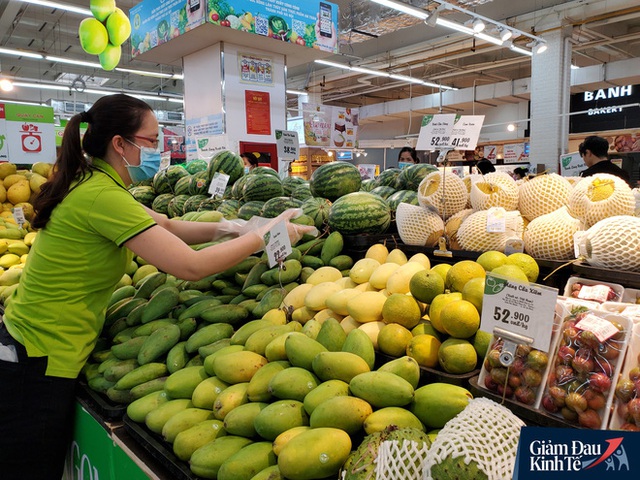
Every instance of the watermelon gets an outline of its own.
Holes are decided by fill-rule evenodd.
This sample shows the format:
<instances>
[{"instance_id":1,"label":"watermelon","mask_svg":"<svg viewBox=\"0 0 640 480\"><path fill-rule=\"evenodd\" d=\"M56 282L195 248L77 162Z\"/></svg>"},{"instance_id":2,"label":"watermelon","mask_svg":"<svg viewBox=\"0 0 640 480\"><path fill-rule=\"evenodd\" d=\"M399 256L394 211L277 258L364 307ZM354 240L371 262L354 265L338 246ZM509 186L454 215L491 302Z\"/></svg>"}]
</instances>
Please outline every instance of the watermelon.
<instances>
[{"instance_id":1,"label":"watermelon","mask_svg":"<svg viewBox=\"0 0 640 480\"><path fill-rule=\"evenodd\" d=\"M278 172L274 169L270 167L263 166L259 166L252 169L249 173L249 174L254 175L261 175L266 174L280 178L279 177Z\"/></svg>"},{"instance_id":2,"label":"watermelon","mask_svg":"<svg viewBox=\"0 0 640 480\"><path fill-rule=\"evenodd\" d=\"M234 152L224 150L217 153L210 161L207 171L208 178L211 180L216 172L217 172L229 175L229 179L228 184L231 185L239 179L244 174L244 162L242 158Z\"/></svg>"},{"instance_id":3,"label":"watermelon","mask_svg":"<svg viewBox=\"0 0 640 480\"><path fill-rule=\"evenodd\" d=\"M244 185L246 181L249 177L245 175L236 180L231 187L231 198L239 200L243 200L243 191Z\"/></svg>"},{"instance_id":4,"label":"watermelon","mask_svg":"<svg viewBox=\"0 0 640 480\"><path fill-rule=\"evenodd\" d=\"M202 159L198 159L190 161L186 165L186 170L192 175L199 172L207 170L208 166L208 162L206 160Z\"/></svg>"},{"instance_id":5,"label":"watermelon","mask_svg":"<svg viewBox=\"0 0 640 480\"><path fill-rule=\"evenodd\" d=\"M151 208L154 200L157 196L153 187L151 186L137 186L129 189L130 192L137 201L150 208Z\"/></svg>"},{"instance_id":6,"label":"watermelon","mask_svg":"<svg viewBox=\"0 0 640 480\"><path fill-rule=\"evenodd\" d=\"M175 185L181 178L186 177L190 175L184 166L180 165L170 165L165 171L166 178L170 186L173 190L174 194L178 195L175 190Z\"/></svg>"},{"instance_id":7,"label":"watermelon","mask_svg":"<svg viewBox=\"0 0 640 480\"><path fill-rule=\"evenodd\" d=\"M200 204L204 201L210 198L206 195L193 195L184 203L183 210L183 214L189 212L198 211Z\"/></svg>"},{"instance_id":8,"label":"watermelon","mask_svg":"<svg viewBox=\"0 0 640 480\"><path fill-rule=\"evenodd\" d=\"M282 196L272 198L265 202L261 214L262 217L269 218L274 218L286 210L292 208L300 208L302 201L288 197Z\"/></svg>"},{"instance_id":9,"label":"watermelon","mask_svg":"<svg viewBox=\"0 0 640 480\"><path fill-rule=\"evenodd\" d=\"M157 194L167 194L172 193L172 188L167 177L166 170L160 170L154 175L153 180L153 187Z\"/></svg>"},{"instance_id":10,"label":"watermelon","mask_svg":"<svg viewBox=\"0 0 640 480\"><path fill-rule=\"evenodd\" d=\"M170 193L165 193L157 196L154 200L151 207L155 212L167 215L167 210L169 202L173 199L174 195Z\"/></svg>"},{"instance_id":11,"label":"watermelon","mask_svg":"<svg viewBox=\"0 0 640 480\"><path fill-rule=\"evenodd\" d=\"M295 176L286 177L282 180L282 184L285 196L291 196L296 187L307 183L303 178Z\"/></svg>"},{"instance_id":12,"label":"watermelon","mask_svg":"<svg viewBox=\"0 0 640 480\"><path fill-rule=\"evenodd\" d=\"M209 198L205 200L199 203L198 210L199 211L215 210L219 207L223 200L219 198Z\"/></svg>"},{"instance_id":13,"label":"watermelon","mask_svg":"<svg viewBox=\"0 0 640 480\"><path fill-rule=\"evenodd\" d=\"M188 174L180 178L179 178L173 186L173 192L176 196L179 195L188 195L192 176Z\"/></svg>"},{"instance_id":14,"label":"watermelon","mask_svg":"<svg viewBox=\"0 0 640 480\"><path fill-rule=\"evenodd\" d=\"M240 207L240 201L232 199L226 199L228 200L223 200L219 206L216 210L222 213L224 217L228 219L237 218L237 214Z\"/></svg>"},{"instance_id":15,"label":"watermelon","mask_svg":"<svg viewBox=\"0 0 640 480\"><path fill-rule=\"evenodd\" d=\"M420 183L428 174L439 170L434 165L420 163L412 165L403 169L396 180L395 185L396 190L417 190Z\"/></svg>"},{"instance_id":16,"label":"watermelon","mask_svg":"<svg viewBox=\"0 0 640 480\"><path fill-rule=\"evenodd\" d=\"M237 213L238 218L245 220L249 220L252 216L260 216L265 202L261 201L251 201L247 202L240 207Z\"/></svg>"},{"instance_id":17,"label":"watermelon","mask_svg":"<svg viewBox=\"0 0 640 480\"><path fill-rule=\"evenodd\" d=\"M390 196L397 191L396 190L396 189L390 186L378 186L380 187L375 187L370 193L377 195L381 197L386 200Z\"/></svg>"},{"instance_id":18,"label":"watermelon","mask_svg":"<svg viewBox=\"0 0 640 480\"><path fill-rule=\"evenodd\" d=\"M398 168L392 167L394 168L389 168L380 173L380 174L375 180L375 187L382 186L394 186L399 175L401 174L402 170Z\"/></svg>"},{"instance_id":19,"label":"watermelon","mask_svg":"<svg viewBox=\"0 0 640 480\"><path fill-rule=\"evenodd\" d=\"M266 174L267 175L257 175L249 174L243 188L243 197L245 201L250 201L255 200L266 201L274 197L283 196L283 188L280 180L278 177Z\"/></svg>"},{"instance_id":20,"label":"watermelon","mask_svg":"<svg viewBox=\"0 0 640 480\"><path fill-rule=\"evenodd\" d=\"M331 202L328 199L319 197L310 197L303 201L301 207L304 214L312 218L317 229L322 231L327 224L329 212L331 206Z\"/></svg>"},{"instance_id":21,"label":"watermelon","mask_svg":"<svg viewBox=\"0 0 640 480\"><path fill-rule=\"evenodd\" d=\"M170 201L167 207L167 216L170 218L181 216L183 213L185 202L191 197L188 195L177 195Z\"/></svg>"},{"instance_id":22,"label":"watermelon","mask_svg":"<svg viewBox=\"0 0 640 480\"><path fill-rule=\"evenodd\" d=\"M301 200L305 200L308 198L312 197L312 196L309 185L306 181L305 183L300 185L295 188L291 194L292 197Z\"/></svg>"},{"instance_id":23,"label":"watermelon","mask_svg":"<svg viewBox=\"0 0 640 480\"><path fill-rule=\"evenodd\" d=\"M399 190L394 193L386 199L387 202L392 211L396 211L399 204L402 203L407 203L413 205L419 205L417 192L412 190Z\"/></svg>"},{"instance_id":24,"label":"watermelon","mask_svg":"<svg viewBox=\"0 0 640 480\"><path fill-rule=\"evenodd\" d=\"M323 197L333 201L342 196L359 190L361 185L361 176L358 168L351 164L343 161L336 161L329 163L323 164L314 171L310 180L310 189L313 196Z\"/></svg>"},{"instance_id":25,"label":"watermelon","mask_svg":"<svg viewBox=\"0 0 640 480\"><path fill-rule=\"evenodd\" d=\"M190 176L189 189L189 195L206 195L210 186L210 182L206 171L201 171Z\"/></svg>"},{"instance_id":26,"label":"watermelon","mask_svg":"<svg viewBox=\"0 0 640 480\"><path fill-rule=\"evenodd\" d=\"M360 190L362 191L369 192L375 188L376 187L375 180L373 179L364 179L366 180L362 180Z\"/></svg>"},{"instance_id":27,"label":"watermelon","mask_svg":"<svg viewBox=\"0 0 640 480\"><path fill-rule=\"evenodd\" d=\"M135 182L128 186L130 187L128 188L141 187L141 186L148 187L152 187L153 185L153 178L150 178Z\"/></svg>"},{"instance_id":28,"label":"watermelon","mask_svg":"<svg viewBox=\"0 0 640 480\"><path fill-rule=\"evenodd\" d=\"M338 231L344 235L351 235L363 233L373 233L377 234L384 233L390 225L391 216L389 207L385 200L378 196L367 192L355 192L343 196L336 200L332 205L330 209L328 218L329 228L333 231Z\"/></svg>"}]
</instances>

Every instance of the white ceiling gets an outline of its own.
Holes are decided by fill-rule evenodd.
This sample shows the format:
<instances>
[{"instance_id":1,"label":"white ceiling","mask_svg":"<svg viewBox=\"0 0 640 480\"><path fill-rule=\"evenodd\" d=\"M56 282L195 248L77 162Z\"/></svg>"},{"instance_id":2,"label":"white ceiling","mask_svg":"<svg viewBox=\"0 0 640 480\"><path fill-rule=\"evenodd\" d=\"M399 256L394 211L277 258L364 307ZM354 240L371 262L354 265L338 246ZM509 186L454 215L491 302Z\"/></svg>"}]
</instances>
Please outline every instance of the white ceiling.
<instances>
[{"instance_id":1,"label":"white ceiling","mask_svg":"<svg viewBox=\"0 0 640 480\"><path fill-rule=\"evenodd\" d=\"M340 55L329 58L336 61L408 75L460 88L530 77L530 58L481 41L471 41L468 36L440 27L429 27L419 20L365 0L333 0L340 6ZM549 25L564 23L571 36L573 62L580 66L600 65L640 57L640 6L636 0L577 0L569 2L557 0L460 0L451 2L490 18L543 37ZM96 58L82 52L76 31L82 15L11 0L0 0L0 47L25 50L95 62ZM363 106L434 93L435 89L345 71L310 63L288 68L288 88L308 91L317 100L330 104ZM162 79L0 54L0 73L18 80L63 83L62 73L71 81L81 74L87 82L99 78L105 88L132 90L155 94L162 93L182 94L183 81ZM9 94L0 92L0 100L47 101L51 99L91 102L96 98L71 90L63 92L28 89L17 89ZM181 73L178 67L133 60L125 47L120 67ZM417 7L433 10L439 3L429 0L403 0ZM177 110L181 105L165 101L151 101L152 107L161 110ZM117 0L117 5L126 12L140 0ZM462 22L469 17L455 12L447 12L448 18ZM60 0L65 3L88 7L89 0ZM288 107L296 107L297 98L290 95ZM494 103L513 101L508 99L497 99Z\"/></svg>"}]
</instances>

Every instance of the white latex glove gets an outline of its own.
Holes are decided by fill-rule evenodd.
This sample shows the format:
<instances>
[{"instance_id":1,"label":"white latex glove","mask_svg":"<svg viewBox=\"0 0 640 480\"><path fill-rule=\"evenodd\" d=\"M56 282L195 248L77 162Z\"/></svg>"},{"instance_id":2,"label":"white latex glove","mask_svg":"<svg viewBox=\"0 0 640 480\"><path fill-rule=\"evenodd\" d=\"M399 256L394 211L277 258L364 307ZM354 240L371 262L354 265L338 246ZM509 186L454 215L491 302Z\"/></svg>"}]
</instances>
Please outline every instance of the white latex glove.
<instances>
[{"instance_id":1,"label":"white latex glove","mask_svg":"<svg viewBox=\"0 0 640 480\"><path fill-rule=\"evenodd\" d=\"M240 235L244 225L248 222L240 219L229 220L223 219L216 224L216 232L211 240L214 241L227 236L232 237L236 237Z\"/></svg>"},{"instance_id":2,"label":"white latex glove","mask_svg":"<svg viewBox=\"0 0 640 480\"><path fill-rule=\"evenodd\" d=\"M265 234L273 228L278 223L285 221L290 240L293 246L306 233L313 234L313 231L317 236L317 231L314 227L302 225L298 225L290 223L291 219L301 215L302 209L288 209L278 216L272 219L255 216L250 219L240 230L240 236L250 232L259 236L262 242ZM263 242L262 248L265 247Z\"/></svg>"}]
</instances>

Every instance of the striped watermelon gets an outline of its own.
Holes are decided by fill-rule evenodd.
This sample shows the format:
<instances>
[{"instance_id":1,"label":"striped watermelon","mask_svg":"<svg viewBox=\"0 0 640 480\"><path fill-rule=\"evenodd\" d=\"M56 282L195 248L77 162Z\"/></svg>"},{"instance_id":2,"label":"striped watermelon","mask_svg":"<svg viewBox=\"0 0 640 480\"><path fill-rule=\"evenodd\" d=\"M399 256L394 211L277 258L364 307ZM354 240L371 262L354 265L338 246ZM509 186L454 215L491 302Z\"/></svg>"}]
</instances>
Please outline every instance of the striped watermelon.
<instances>
[{"instance_id":1,"label":"striped watermelon","mask_svg":"<svg viewBox=\"0 0 640 480\"><path fill-rule=\"evenodd\" d=\"M398 168L393 167L387 169L380 173L380 174L375 180L376 187L379 186L394 186L398 177L402 171L402 170Z\"/></svg>"},{"instance_id":2,"label":"striped watermelon","mask_svg":"<svg viewBox=\"0 0 640 480\"><path fill-rule=\"evenodd\" d=\"M247 202L240 207L237 213L238 218L245 220L249 220L252 216L260 216L265 202L261 201L251 201Z\"/></svg>"},{"instance_id":3,"label":"striped watermelon","mask_svg":"<svg viewBox=\"0 0 640 480\"><path fill-rule=\"evenodd\" d=\"M198 207L198 211L216 210L219 207L223 200L218 198L209 198L205 200L204 200L200 203Z\"/></svg>"},{"instance_id":4,"label":"striped watermelon","mask_svg":"<svg viewBox=\"0 0 640 480\"><path fill-rule=\"evenodd\" d=\"M439 170L434 165L420 163L412 165L403 169L396 180L395 186L396 190L417 190L420 183L428 174Z\"/></svg>"},{"instance_id":5,"label":"striped watermelon","mask_svg":"<svg viewBox=\"0 0 640 480\"><path fill-rule=\"evenodd\" d=\"M210 161L207 171L208 178L211 180L216 172L217 172L229 175L229 179L228 184L231 185L239 179L244 173L244 162L240 156L230 151L224 150L217 153Z\"/></svg>"},{"instance_id":6,"label":"striped watermelon","mask_svg":"<svg viewBox=\"0 0 640 480\"><path fill-rule=\"evenodd\" d=\"M262 201L266 201L274 197L283 196L283 188L280 180L277 176L273 176L268 174L264 175L254 175L252 174L247 176L243 189L243 199L246 201L258 200Z\"/></svg>"},{"instance_id":7,"label":"striped watermelon","mask_svg":"<svg viewBox=\"0 0 640 480\"><path fill-rule=\"evenodd\" d=\"M201 171L190 176L189 189L189 195L207 195L210 184L210 180L206 171Z\"/></svg>"},{"instance_id":8,"label":"striped watermelon","mask_svg":"<svg viewBox=\"0 0 640 480\"><path fill-rule=\"evenodd\" d=\"M153 180L153 187L157 194L165 194L172 193L172 187L169 182L167 175L166 170L160 170L154 175Z\"/></svg>"},{"instance_id":9,"label":"striped watermelon","mask_svg":"<svg viewBox=\"0 0 640 480\"><path fill-rule=\"evenodd\" d=\"M186 177L190 175L184 166L180 165L170 165L165 172L167 180L169 184L173 190L174 194L178 195L175 190L175 186L178 181L182 178Z\"/></svg>"},{"instance_id":10,"label":"striped watermelon","mask_svg":"<svg viewBox=\"0 0 640 480\"><path fill-rule=\"evenodd\" d=\"M303 178L295 176L286 177L282 180L282 184L285 196L291 196L296 187L307 183Z\"/></svg>"},{"instance_id":11,"label":"striped watermelon","mask_svg":"<svg viewBox=\"0 0 640 480\"><path fill-rule=\"evenodd\" d=\"M331 202L328 199L319 197L310 197L303 201L301 207L304 214L312 218L317 229L322 231L327 224L329 212L331 206Z\"/></svg>"},{"instance_id":12,"label":"striped watermelon","mask_svg":"<svg viewBox=\"0 0 640 480\"><path fill-rule=\"evenodd\" d=\"M362 180L361 185L360 191L364 191L369 192L375 188L376 187L375 180L373 179L364 179L366 180Z\"/></svg>"},{"instance_id":13,"label":"striped watermelon","mask_svg":"<svg viewBox=\"0 0 640 480\"><path fill-rule=\"evenodd\" d=\"M396 189L390 186L379 186L372 189L370 193L377 195L381 197L386 200L387 200L389 196L390 196L396 192Z\"/></svg>"},{"instance_id":14,"label":"striped watermelon","mask_svg":"<svg viewBox=\"0 0 640 480\"><path fill-rule=\"evenodd\" d=\"M208 166L208 162L206 160L202 159L198 159L190 161L186 165L186 170L192 175L199 172L207 170Z\"/></svg>"},{"instance_id":15,"label":"striped watermelon","mask_svg":"<svg viewBox=\"0 0 640 480\"><path fill-rule=\"evenodd\" d=\"M173 187L174 195L189 195L189 191L192 176L188 174L180 178L176 182Z\"/></svg>"},{"instance_id":16,"label":"striped watermelon","mask_svg":"<svg viewBox=\"0 0 640 480\"><path fill-rule=\"evenodd\" d=\"M245 175L241 177L235 182L234 182L231 188L231 198L239 200L243 200L243 191L244 185L248 177L249 176Z\"/></svg>"},{"instance_id":17,"label":"striped watermelon","mask_svg":"<svg viewBox=\"0 0 640 480\"><path fill-rule=\"evenodd\" d=\"M283 196L279 197L275 197L270 199L265 202L261 214L262 217L269 218L275 218L281 213L288 209L293 208L300 208L302 201L288 197Z\"/></svg>"},{"instance_id":18,"label":"striped watermelon","mask_svg":"<svg viewBox=\"0 0 640 480\"><path fill-rule=\"evenodd\" d=\"M200 204L204 201L210 198L206 195L193 195L184 203L183 210L183 214L189 212L198 211Z\"/></svg>"},{"instance_id":19,"label":"striped watermelon","mask_svg":"<svg viewBox=\"0 0 640 480\"><path fill-rule=\"evenodd\" d=\"M185 202L191 197L188 195L176 195L169 203L167 209L167 217L171 218L182 216Z\"/></svg>"},{"instance_id":20,"label":"striped watermelon","mask_svg":"<svg viewBox=\"0 0 640 480\"><path fill-rule=\"evenodd\" d=\"M291 194L292 197L301 200L305 200L308 198L312 197L312 196L308 182L304 182L306 183L300 185L295 188Z\"/></svg>"},{"instance_id":21,"label":"striped watermelon","mask_svg":"<svg viewBox=\"0 0 640 480\"><path fill-rule=\"evenodd\" d=\"M390 225L391 216L389 207L385 200L378 196L367 192L355 192L343 196L336 200L330 208L328 220L329 226L332 231L338 231L344 235L350 235L364 233L373 233L377 234L384 233Z\"/></svg>"},{"instance_id":22,"label":"striped watermelon","mask_svg":"<svg viewBox=\"0 0 640 480\"><path fill-rule=\"evenodd\" d=\"M240 207L240 201L232 199L226 199L228 200L223 200L219 206L216 210L222 213L224 217L228 219L237 218L237 214Z\"/></svg>"},{"instance_id":23,"label":"striped watermelon","mask_svg":"<svg viewBox=\"0 0 640 480\"><path fill-rule=\"evenodd\" d=\"M310 180L310 188L312 195L326 198L333 201L340 197L349 193L359 191L361 184L361 176L358 168L351 164L343 161L336 161L330 163L324 164L317 168L313 173Z\"/></svg>"},{"instance_id":24,"label":"striped watermelon","mask_svg":"<svg viewBox=\"0 0 640 480\"><path fill-rule=\"evenodd\" d=\"M417 192L412 190L399 190L387 198L386 200L391 210L395 212L397 208L400 203L407 203L413 205L419 205Z\"/></svg>"},{"instance_id":25,"label":"striped watermelon","mask_svg":"<svg viewBox=\"0 0 640 480\"><path fill-rule=\"evenodd\" d=\"M270 167L262 166L258 166L253 169L248 173L251 175L261 175L265 174L274 176L279 178L278 172L274 169Z\"/></svg>"},{"instance_id":26,"label":"striped watermelon","mask_svg":"<svg viewBox=\"0 0 640 480\"><path fill-rule=\"evenodd\" d=\"M153 187L151 186L139 186L135 187L130 187L129 191L137 201L150 208L151 208L154 200L157 196Z\"/></svg>"},{"instance_id":27,"label":"striped watermelon","mask_svg":"<svg viewBox=\"0 0 640 480\"><path fill-rule=\"evenodd\" d=\"M169 202L174 198L173 194L169 193L165 193L157 196L154 200L151 207L155 212L167 215L167 210Z\"/></svg>"}]
</instances>

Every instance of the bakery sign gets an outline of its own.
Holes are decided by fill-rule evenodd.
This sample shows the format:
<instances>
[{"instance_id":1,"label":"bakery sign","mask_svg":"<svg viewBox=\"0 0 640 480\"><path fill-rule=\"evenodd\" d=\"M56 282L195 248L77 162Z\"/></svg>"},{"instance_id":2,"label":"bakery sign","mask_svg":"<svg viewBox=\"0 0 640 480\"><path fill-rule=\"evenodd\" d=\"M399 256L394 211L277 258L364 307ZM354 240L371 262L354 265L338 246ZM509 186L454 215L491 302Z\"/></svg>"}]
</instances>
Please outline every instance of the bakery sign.
<instances>
[{"instance_id":1,"label":"bakery sign","mask_svg":"<svg viewBox=\"0 0 640 480\"><path fill-rule=\"evenodd\" d=\"M640 126L640 119L636 112L640 101L640 85L623 85L615 86L573 94L570 101L570 133L580 133L633 128Z\"/></svg>"}]
</instances>

